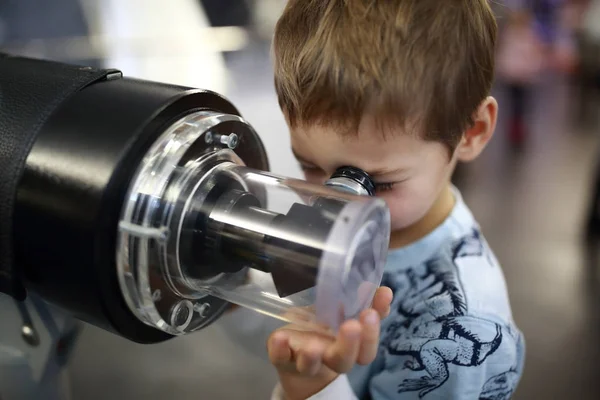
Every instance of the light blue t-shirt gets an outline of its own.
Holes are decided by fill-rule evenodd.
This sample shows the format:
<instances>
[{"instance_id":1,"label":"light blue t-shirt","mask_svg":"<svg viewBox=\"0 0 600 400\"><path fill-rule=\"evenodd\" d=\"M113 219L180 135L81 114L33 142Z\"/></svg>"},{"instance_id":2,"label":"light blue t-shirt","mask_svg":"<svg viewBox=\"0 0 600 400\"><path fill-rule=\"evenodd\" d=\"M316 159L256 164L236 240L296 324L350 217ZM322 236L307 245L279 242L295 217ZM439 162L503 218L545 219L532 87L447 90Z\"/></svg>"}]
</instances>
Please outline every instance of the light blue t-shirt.
<instances>
[{"instance_id":1,"label":"light blue t-shirt","mask_svg":"<svg viewBox=\"0 0 600 400\"><path fill-rule=\"evenodd\" d=\"M525 349L523 336L513 321L503 272L482 234L477 223L456 190L456 204L451 214L443 224L423 239L404 248L391 251L388 257L383 285L391 287L394 292L391 315L383 322L379 353L375 362L368 366L355 368L347 375L358 399L386 400L421 399L462 399L499 400L510 399L522 375Z\"/></svg>"}]
</instances>

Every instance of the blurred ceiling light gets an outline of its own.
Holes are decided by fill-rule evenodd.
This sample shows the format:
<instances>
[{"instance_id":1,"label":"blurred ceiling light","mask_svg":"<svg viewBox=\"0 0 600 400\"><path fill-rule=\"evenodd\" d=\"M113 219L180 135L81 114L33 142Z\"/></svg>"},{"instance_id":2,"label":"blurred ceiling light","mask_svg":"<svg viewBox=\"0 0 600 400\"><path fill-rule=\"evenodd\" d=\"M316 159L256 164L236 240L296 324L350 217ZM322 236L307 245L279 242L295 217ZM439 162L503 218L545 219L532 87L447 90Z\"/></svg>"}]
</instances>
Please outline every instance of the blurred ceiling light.
<instances>
[{"instance_id":1,"label":"blurred ceiling light","mask_svg":"<svg viewBox=\"0 0 600 400\"><path fill-rule=\"evenodd\" d=\"M194 36L194 44L193 48L178 42L180 35L164 35L153 37L132 36L124 37L101 35L47 39L38 39L20 42L15 41L2 44L3 51L8 52L47 54L51 54L52 58L71 59L79 59L102 58L106 55L106 48L125 47L134 55L142 57L149 56L184 57L190 55L198 55L204 53L217 53L239 51L246 47L249 42L249 36L245 28L235 27L196 28L189 34Z\"/></svg>"},{"instance_id":2,"label":"blurred ceiling light","mask_svg":"<svg viewBox=\"0 0 600 400\"><path fill-rule=\"evenodd\" d=\"M246 46L249 36L243 29L236 27L215 28L211 27L199 0L93 0L80 0L92 33L89 47L104 54L103 60L106 66L120 68L126 75L135 76L139 78L213 90L225 94L231 84L229 74L222 53L239 50ZM84 52L85 43L80 42L69 48Z\"/></svg>"}]
</instances>

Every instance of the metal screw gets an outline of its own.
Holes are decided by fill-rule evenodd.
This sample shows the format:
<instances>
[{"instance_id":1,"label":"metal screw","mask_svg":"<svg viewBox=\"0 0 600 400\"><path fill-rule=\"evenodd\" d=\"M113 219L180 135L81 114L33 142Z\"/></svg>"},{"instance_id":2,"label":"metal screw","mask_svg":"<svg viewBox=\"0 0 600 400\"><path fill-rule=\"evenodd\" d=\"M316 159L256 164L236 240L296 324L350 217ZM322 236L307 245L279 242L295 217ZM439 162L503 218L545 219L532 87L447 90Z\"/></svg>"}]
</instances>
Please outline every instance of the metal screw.
<instances>
[{"instance_id":1,"label":"metal screw","mask_svg":"<svg viewBox=\"0 0 600 400\"><path fill-rule=\"evenodd\" d=\"M152 300L155 302L159 302L162 298L162 294L160 289L156 289L153 293L152 296Z\"/></svg>"},{"instance_id":2,"label":"metal screw","mask_svg":"<svg viewBox=\"0 0 600 400\"><path fill-rule=\"evenodd\" d=\"M39 338L36 332L33 328L32 326L26 324L22 326L21 333L22 337L25 341L28 344L35 347L39 345Z\"/></svg>"},{"instance_id":3,"label":"metal screw","mask_svg":"<svg viewBox=\"0 0 600 400\"><path fill-rule=\"evenodd\" d=\"M214 134L208 131L205 135L205 142L208 144L215 142L225 145L232 150L236 148L239 143L239 137L237 134L233 133L226 135Z\"/></svg>"},{"instance_id":4,"label":"metal screw","mask_svg":"<svg viewBox=\"0 0 600 400\"><path fill-rule=\"evenodd\" d=\"M171 325L180 331L184 331L188 327L192 320L193 316L194 308L192 303L188 300L183 300L174 306L171 312Z\"/></svg>"},{"instance_id":5,"label":"metal screw","mask_svg":"<svg viewBox=\"0 0 600 400\"><path fill-rule=\"evenodd\" d=\"M209 303L205 303L201 304L195 304L194 307L194 311L198 312L198 313L201 318L205 318L207 313L210 308L211 307Z\"/></svg>"},{"instance_id":6,"label":"metal screw","mask_svg":"<svg viewBox=\"0 0 600 400\"><path fill-rule=\"evenodd\" d=\"M231 135L224 135L220 136L220 142L225 145L229 147L231 149L235 149L237 146L239 142L239 138L237 134L233 133L229 134Z\"/></svg>"}]
</instances>

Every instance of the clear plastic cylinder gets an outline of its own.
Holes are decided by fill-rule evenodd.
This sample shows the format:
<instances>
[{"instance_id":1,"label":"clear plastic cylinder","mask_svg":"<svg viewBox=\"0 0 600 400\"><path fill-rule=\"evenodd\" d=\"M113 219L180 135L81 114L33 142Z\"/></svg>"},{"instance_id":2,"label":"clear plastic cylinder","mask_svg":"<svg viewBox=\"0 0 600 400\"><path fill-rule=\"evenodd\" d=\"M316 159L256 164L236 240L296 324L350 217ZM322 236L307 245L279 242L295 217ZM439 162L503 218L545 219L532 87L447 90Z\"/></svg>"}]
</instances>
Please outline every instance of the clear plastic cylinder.
<instances>
[{"instance_id":1,"label":"clear plastic cylinder","mask_svg":"<svg viewBox=\"0 0 600 400\"><path fill-rule=\"evenodd\" d=\"M176 280L183 280L187 287L289 322L309 324L335 331L343 321L357 316L370 305L374 294L381 281L389 239L389 213L383 201L373 197L353 195L329 188L250 169L233 161L225 161L216 164L195 187L188 200L177 235L177 251L180 276L172 276Z\"/></svg>"},{"instance_id":2,"label":"clear plastic cylinder","mask_svg":"<svg viewBox=\"0 0 600 400\"><path fill-rule=\"evenodd\" d=\"M259 138L250 125L239 116L207 111L198 111L184 116L165 129L148 150L131 181L123 206L117 243L116 262L117 276L124 301L135 316L145 323L173 335L181 335L201 329L216 320L231 302L289 322L305 324L335 332L343 321L356 317L369 305L382 277L390 234L389 212L383 200L370 196L372 189L358 169L346 168L331 179L328 187L278 176L262 171L269 168L265 151Z\"/></svg>"}]
</instances>

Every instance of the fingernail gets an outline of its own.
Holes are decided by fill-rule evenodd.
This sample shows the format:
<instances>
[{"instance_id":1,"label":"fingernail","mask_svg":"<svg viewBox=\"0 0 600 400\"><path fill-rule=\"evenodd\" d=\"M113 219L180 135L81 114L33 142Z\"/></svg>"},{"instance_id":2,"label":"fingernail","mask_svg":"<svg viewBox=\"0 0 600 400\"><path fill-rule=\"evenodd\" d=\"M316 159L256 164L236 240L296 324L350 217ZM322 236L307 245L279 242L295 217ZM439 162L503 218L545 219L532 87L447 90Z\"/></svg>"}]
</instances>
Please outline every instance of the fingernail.
<instances>
[{"instance_id":1,"label":"fingernail","mask_svg":"<svg viewBox=\"0 0 600 400\"><path fill-rule=\"evenodd\" d=\"M376 312L369 312L365 318L365 321L367 325L374 326L378 324L379 320L378 316Z\"/></svg>"},{"instance_id":2,"label":"fingernail","mask_svg":"<svg viewBox=\"0 0 600 400\"><path fill-rule=\"evenodd\" d=\"M288 343L290 348L295 351L299 351L302 346L302 345L301 341L296 338L290 338L289 343Z\"/></svg>"}]
</instances>

